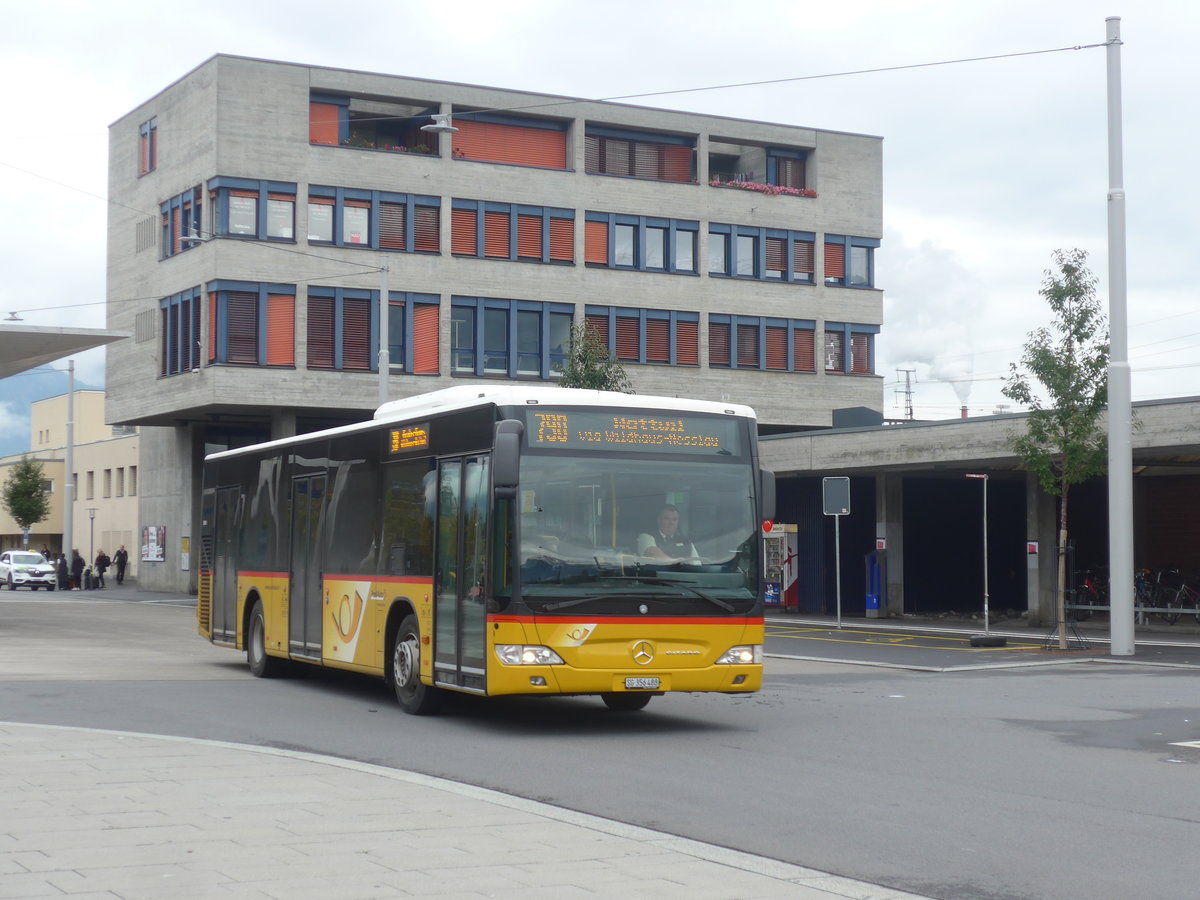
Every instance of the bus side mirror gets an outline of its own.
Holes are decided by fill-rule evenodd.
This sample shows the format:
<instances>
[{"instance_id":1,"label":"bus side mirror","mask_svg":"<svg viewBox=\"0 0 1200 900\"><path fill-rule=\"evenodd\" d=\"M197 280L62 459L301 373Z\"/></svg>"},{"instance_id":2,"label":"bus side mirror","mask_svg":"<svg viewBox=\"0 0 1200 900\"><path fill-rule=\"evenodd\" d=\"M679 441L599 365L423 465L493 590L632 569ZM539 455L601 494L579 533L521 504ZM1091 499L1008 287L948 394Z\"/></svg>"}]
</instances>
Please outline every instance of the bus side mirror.
<instances>
[{"instance_id":1,"label":"bus side mirror","mask_svg":"<svg viewBox=\"0 0 1200 900\"><path fill-rule=\"evenodd\" d=\"M774 520L776 511L776 481L774 472L766 469L759 469L759 483L762 518L766 520Z\"/></svg>"},{"instance_id":2,"label":"bus side mirror","mask_svg":"<svg viewBox=\"0 0 1200 900\"><path fill-rule=\"evenodd\" d=\"M493 462L493 488L495 497L499 499L516 497L519 480L520 449L524 426L519 420L507 419L496 423Z\"/></svg>"}]
</instances>

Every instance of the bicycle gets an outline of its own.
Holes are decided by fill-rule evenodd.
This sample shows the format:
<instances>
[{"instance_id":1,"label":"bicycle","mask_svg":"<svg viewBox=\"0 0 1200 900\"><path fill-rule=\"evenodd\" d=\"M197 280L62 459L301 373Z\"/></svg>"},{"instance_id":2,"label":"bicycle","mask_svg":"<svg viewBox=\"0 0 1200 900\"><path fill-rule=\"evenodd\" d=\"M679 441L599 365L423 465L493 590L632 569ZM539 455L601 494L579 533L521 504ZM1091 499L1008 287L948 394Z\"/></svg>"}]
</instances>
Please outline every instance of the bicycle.
<instances>
[{"instance_id":1,"label":"bicycle","mask_svg":"<svg viewBox=\"0 0 1200 900\"><path fill-rule=\"evenodd\" d=\"M1174 625L1180 617L1184 597L1185 581L1180 569L1172 566L1164 566L1156 570L1152 584L1151 604L1159 608L1156 613L1167 625Z\"/></svg>"},{"instance_id":2,"label":"bicycle","mask_svg":"<svg viewBox=\"0 0 1200 900\"><path fill-rule=\"evenodd\" d=\"M1076 586L1073 592L1072 610L1075 621L1085 621L1090 618L1097 609L1104 609L1108 606L1107 589L1105 582L1100 579L1093 570L1081 570L1076 573Z\"/></svg>"},{"instance_id":3,"label":"bicycle","mask_svg":"<svg viewBox=\"0 0 1200 900\"><path fill-rule=\"evenodd\" d=\"M1191 613L1198 623L1200 623L1200 590L1193 588L1183 579L1172 599L1172 606L1177 610L1182 610L1185 606L1191 608ZM1179 618L1180 613L1175 611L1172 623Z\"/></svg>"}]
</instances>

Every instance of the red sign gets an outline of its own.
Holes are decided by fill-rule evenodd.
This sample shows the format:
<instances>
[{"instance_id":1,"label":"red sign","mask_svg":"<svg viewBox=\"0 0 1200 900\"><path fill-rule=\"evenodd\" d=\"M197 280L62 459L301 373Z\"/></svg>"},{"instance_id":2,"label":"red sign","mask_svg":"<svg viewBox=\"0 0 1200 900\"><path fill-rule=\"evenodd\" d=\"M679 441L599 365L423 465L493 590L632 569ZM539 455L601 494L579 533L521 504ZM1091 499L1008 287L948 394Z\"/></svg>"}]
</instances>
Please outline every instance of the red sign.
<instances>
[{"instance_id":1,"label":"red sign","mask_svg":"<svg viewBox=\"0 0 1200 900\"><path fill-rule=\"evenodd\" d=\"M762 522L762 530L766 533L770 533L774 526L774 521L769 519Z\"/></svg>"}]
</instances>

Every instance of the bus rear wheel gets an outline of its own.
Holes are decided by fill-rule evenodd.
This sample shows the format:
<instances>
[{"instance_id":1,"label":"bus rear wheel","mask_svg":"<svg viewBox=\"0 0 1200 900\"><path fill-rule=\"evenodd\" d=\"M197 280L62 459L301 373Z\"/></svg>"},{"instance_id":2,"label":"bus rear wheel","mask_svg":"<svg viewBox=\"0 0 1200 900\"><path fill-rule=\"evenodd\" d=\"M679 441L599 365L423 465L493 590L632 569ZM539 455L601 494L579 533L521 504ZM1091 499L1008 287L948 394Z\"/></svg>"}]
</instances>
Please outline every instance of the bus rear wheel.
<instances>
[{"instance_id":1,"label":"bus rear wheel","mask_svg":"<svg viewBox=\"0 0 1200 900\"><path fill-rule=\"evenodd\" d=\"M255 601L250 615L246 649L248 666L252 675L262 678L276 676L283 670L284 661L267 655L265 648L265 618L261 601Z\"/></svg>"},{"instance_id":2,"label":"bus rear wheel","mask_svg":"<svg viewBox=\"0 0 1200 900\"><path fill-rule=\"evenodd\" d=\"M650 700L652 695L648 693L627 693L615 692L602 694L601 698L609 710L619 712L629 712L641 710L646 707Z\"/></svg>"},{"instance_id":3,"label":"bus rear wheel","mask_svg":"<svg viewBox=\"0 0 1200 900\"><path fill-rule=\"evenodd\" d=\"M402 621L393 646L392 681L398 703L405 712L414 715L426 715L436 711L440 700L437 689L422 683L420 679L420 661L421 647L419 626L415 615L409 614Z\"/></svg>"}]
</instances>

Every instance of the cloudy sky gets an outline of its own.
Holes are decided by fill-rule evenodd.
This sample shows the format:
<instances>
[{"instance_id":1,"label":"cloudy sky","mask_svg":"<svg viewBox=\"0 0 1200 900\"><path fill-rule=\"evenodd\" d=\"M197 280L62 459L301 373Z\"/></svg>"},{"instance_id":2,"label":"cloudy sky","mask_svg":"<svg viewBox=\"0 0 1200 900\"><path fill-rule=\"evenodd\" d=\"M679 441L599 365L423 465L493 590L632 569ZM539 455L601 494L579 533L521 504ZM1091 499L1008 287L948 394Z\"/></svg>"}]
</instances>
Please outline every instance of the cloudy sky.
<instances>
[{"instance_id":1,"label":"cloudy sky","mask_svg":"<svg viewBox=\"0 0 1200 900\"><path fill-rule=\"evenodd\" d=\"M1134 400L1200 394L1200 304L1178 261L1194 257L1198 207L1185 180L1193 169L1200 6L1181 0L1139 0L1127 9L1080 0L859 0L852 4L798 0L604 0L464 0L436 3L362 1L348 6L303 0L216 0L170 8L143 0L110 0L106 4L46 0L8 7L0 40L0 79L6 86L4 141L0 142L0 318L17 309L26 324L103 327L107 126L215 52L601 99L647 93L791 79L777 83L670 94L626 102L884 136L884 242L877 256L877 283L885 292L885 323L876 348L886 416L904 415L903 370L912 370L912 399L917 418L954 418L964 404L974 416L996 411L1004 376L1031 330L1050 321L1038 289L1056 247L1086 250L1107 304L1106 51L1105 16L1123 17L1124 176L1128 199L1128 295ZM92 351L77 362L82 379L103 380L103 351ZM925 64L999 56L1008 58L943 65ZM893 71L816 77L896 67ZM26 411L8 409L9 425Z\"/></svg>"}]
</instances>

